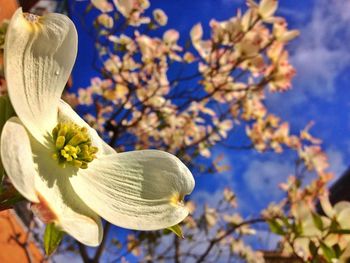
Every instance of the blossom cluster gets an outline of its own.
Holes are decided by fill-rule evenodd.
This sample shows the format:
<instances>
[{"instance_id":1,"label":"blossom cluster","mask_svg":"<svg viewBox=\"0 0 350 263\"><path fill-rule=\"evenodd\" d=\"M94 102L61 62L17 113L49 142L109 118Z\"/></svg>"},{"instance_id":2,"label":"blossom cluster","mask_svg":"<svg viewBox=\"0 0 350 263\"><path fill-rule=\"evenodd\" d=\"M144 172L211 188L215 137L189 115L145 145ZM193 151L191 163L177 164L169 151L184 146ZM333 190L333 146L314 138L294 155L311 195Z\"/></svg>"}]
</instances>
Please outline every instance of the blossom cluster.
<instances>
[{"instance_id":1,"label":"blossom cluster","mask_svg":"<svg viewBox=\"0 0 350 263\"><path fill-rule=\"evenodd\" d=\"M179 33L173 29L166 30L161 38L140 33L139 26L146 23L149 29L154 30L164 25L167 19L165 13L159 9L154 10L152 19L144 15L149 5L148 1L113 1L114 5L107 1L91 1L101 13L96 19L98 41L96 47L103 62L101 69L101 76L93 78L89 87L79 90L78 104L94 107L95 114L90 113L85 116L89 123L102 133L112 137L114 146L125 145L125 140L130 141L129 145L137 149L159 147L178 154L180 151L188 161L198 155L210 158L210 147L227 138L228 132L243 121L252 123L253 128L247 127L247 134L257 149L264 150L269 143L277 151L281 151L281 144L286 144L289 129L285 123L280 127L274 127L277 131L273 138L266 138L262 127L269 117L264 101L267 92L284 92L290 88L290 84L295 72L288 60L288 53L285 49L286 44L298 35L297 30L288 30L285 18L273 16L277 3L269 7L270 3L254 4L249 2L250 8L243 14L240 10L235 17L221 22L214 20L210 21L211 35L210 39L203 39L203 29L201 24L194 25L190 34L192 48L183 48L178 44L180 37ZM197 68L197 73L185 77L181 74L173 79L169 79L169 72L172 65L180 65L184 68ZM116 12L124 16L123 27L100 22L111 20ZM123 31L126 25L134 27L133 32L126 35ZM184 87L187 82L192 88Z\"/></svg>"},{"instance_id":2,"label":"blossom cluster","mask_svg":"<svg viewBox=\"0 0 350 263\"><path fill-rule=\"evenodd\" d=\"M262 0L258 3L247 0L247 10L238 10L235 16L224 21L211 20L209 24L210 35L206 39L207 26L195 24L189 34L190 45L186 44L176 29L166 29L161 36L157 30L167 25L168 17L162 9L149 10L151 3L147 0L92 0L86 11L94 11L95 18L93 35L98 59L94 62L100 73L92 78L89 87L79 89L77 94L65 93L62 97L73 106L85 112L84 118L117 151L155 148L169 151L182 159L196 173L219 173L229 169L221 164L222 156L214 159L212 152L214 146L221 145L234 149L247 149L265 152L281 153L287 149L293 150L297 159L295 172L281 187L286 193L286 198L264 210L259 218L247 219L238 212L236 195L228 188L224 188L222 198L216 206L196 206L191 200L185 205L191 214L182 224L185 241L170 237L167 232L137 232L130 234L124 248L116 238L111 241L112 248L119 247L120 255L117 260L124 260L123 255L130 253L151 261L173 259L179 263L182 259L193 258L197 263L209 259L240 257L249 262L265 262L262 251L255 251L246 241L248 236L257 235L254 224L267 222L272 232L282 237L280 246L282 255L294 255L299 259L305 261L312 259L331 262L337 258L345 258L349 250L348 225L343 219L348 212L348 203L341 203L332 208L327 201L327 184L332 177L327 169L329 165L320 140L310 135L311 124L297 134L292 132L289 123L272 113L264 101L272 93L284 93L290 89L296 71L290 63L287 45L299 34L297 30L290 30L285 19L276 15L278 0ZM230 135L242 126L250 145L228 145ZM320 198L327 216L320 216L315 205ZM164 253L158 252L165 240L173 240ZM312 174L317 175L307 184L303 182L303 177ZM203 157L207 161L205 166L201 161Z\"/></svg>"},{"instance_id":3,"label":"blossom cluster","mask_svg":"<svg viewBox=\"0 0 350 263\"><path fill-rule=\"evenodd\" d=\"M168 19L163 10L156 9L149 13L149 0L122 1L92 0L90 4L98 10L95 22L96 51L99 58L95 65L100 69L100 74L92 79L89 87L79 89L77 98L70 94L76 104L86 106L90 109L84 118L119 150L130 149L161 148L182 157L195 172L218 172L227 171L227 167L220 164L220 158L212 159L212 150L215 145L223 145L233 149L249 149L259 151L281 153L287 149L293 150L297 159L295 173L280 187L286 191L286 198L276 204L271 204L261 215L273 232L284 236L283 253L294 254L296 249L290 249L290 244L297 240L297 230L291 222L300 221L300 217L295 211L307 206L311 214L317 214L315 205L319 197L327 194L327 183L333 177L328 171L328 159L322 148L321 141L310 134L311 124L297 134L291 132L290 125L270 111L264 102L271 93L284 93L290 89L296 71L290 63L287 47L289 42L299 35L298 31L289 29L285 18L275 15L278 5L277 0L263 0L258 3L248 0L246 10L238 10L235 16L224 21L211 20L209 24L210 36L205 38L207 27L200 24L194 25L189 35L191 45L183 45L183 39L175 29L168 29L161 35L151 33L166 25ZM244 241L243 236L255 233L250 223L237 213L235 195L225 188L223 199L216 208L205 205L203 209L195 210L192 216L187 218L183 225L189 239L185 244L174 249L178 252L182 250L183 256L192 257L201 263L202 255L195 255L187 247L188 243L194 247L204 238L209 241L210 250L206 256L216 257L212 249L218 243L218 247L231 246L231 254L252 262L263 261L262 255L253 251ZM152 255L146 248L159 243L163 235L137 233L129 238L128 252L155 260L167 255ZM241 126L244 130L251 145L228 145L228 137ZM317 175L307 184L303 183L303 177L312 174ZM200 158L206 158L209 165L197 164ZM279 231L282 227L288 228L293 233ZM307 248L303 255L311 255ZM196 207L191 201L188 206ZM307 259L298 252L300 258ZM222 204L228 205L223 210ZM294 240L288 238L294 235Z\"/></svg>"}]
</instances>

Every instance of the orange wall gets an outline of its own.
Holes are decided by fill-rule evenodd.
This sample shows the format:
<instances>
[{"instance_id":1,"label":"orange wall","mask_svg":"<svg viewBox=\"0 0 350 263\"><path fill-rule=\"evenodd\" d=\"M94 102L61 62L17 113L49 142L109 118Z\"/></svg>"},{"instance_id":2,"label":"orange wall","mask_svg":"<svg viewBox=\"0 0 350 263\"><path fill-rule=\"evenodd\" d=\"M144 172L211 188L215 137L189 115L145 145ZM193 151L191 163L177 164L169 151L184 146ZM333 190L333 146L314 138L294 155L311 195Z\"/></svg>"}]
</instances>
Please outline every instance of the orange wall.
<instances>
[{"instance_id":1,"label":"orange wall","mask_svg":"<svg viewBox=\"0 0 350 263\"><path fill-rule=\"evenodd\" d=\"M34 263L45 262L44 258L42 253L32 241L28 238L26 230L12 210L7 210L0 212L0 263Z\"/></svg>"},{"instance_id":2,"label":"orange wall","mask_svg":"<svg viewBox=\"0 0 350 263\"><path fill-rule=\"evenodd\" d=\"M12 210L6 210L0 212L0 263L34 263L45 262L43 254L34 243L28 237L26 228L22 225L18 218ZM0 0L0 22L4 19L10 19L15 10L18 8L18 4L16 0ZM0 57L0 64L1 62L1 55Z\"/></svg>"},{"instance_id":3,"label":"orange wall","mask_svg":"<svg viewBox=\"0 0 350 263\"><path fill-rule=\"evenodd\" d=\"M4 19L10 19L15 10L18 8L18 4L16 0L0 0L0 21Z\"/></svg>"}]
</instances>

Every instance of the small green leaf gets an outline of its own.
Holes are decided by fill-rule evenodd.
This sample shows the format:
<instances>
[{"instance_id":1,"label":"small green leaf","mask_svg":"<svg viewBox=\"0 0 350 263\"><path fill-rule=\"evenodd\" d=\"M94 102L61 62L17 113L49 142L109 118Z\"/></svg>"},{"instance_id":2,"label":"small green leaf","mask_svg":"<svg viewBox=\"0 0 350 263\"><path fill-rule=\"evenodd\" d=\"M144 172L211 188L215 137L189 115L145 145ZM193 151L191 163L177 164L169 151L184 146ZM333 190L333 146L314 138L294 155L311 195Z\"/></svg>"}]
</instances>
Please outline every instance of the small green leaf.
<instances>
[{"instance_id":1,"label":"small green leaf","mask_svg":"<svg viewBox=\"0 0 350 263\"><path fill-rule=\"evenodd\" d=\"M317 247L315 243L311 240L310 239L309 248L310 252L313 257L316 257L317 255L318 248Z\"/></svg>"},{"instance_id":2,"label":"small green leaf","mask_svg":"<svg viewBox=\"0 0 350 263\"><path fill-rule=\"evenodd\" d=\"M279 235L284 235L285 232L284 231L282 226L275 220L272 220L268 221L269 226L272 232Z\"/></svg>"},{"instance_id":3,"label":"small green leaf","mask_svg":"<svg viewBox=\"0 0 350 263\"><path fill-rule=\"evenodd\" d=\"M312 217L314 225L318 228L316 229L318 229L322 231L323 229L323 223L322 219L318 214L314 213L312 213Z\"/></svg>"},{"instance_id":4,"label":"small green leaf","mask_svg":"<svg viewBox=\"0 0 350 263\"><path fill-rule=\"evenodd\" d=\"M342 250L340 246L338 245L340 244L334 244L336 245L332 245L334 246L332 247L336 255L336 258L340 258L340 255L341 257L343 251Z\"/></svg>"},{"instance_id":5,"label":"small green leaf","mask_svg":"<svg viewBox=\"0 0 350 263\"><path fill-rule=\"evenodd\" d=\"M3 127L8 119L16 115L9 98L7 95L3 95L5 96L0 96L0 134L1 134ZM3 180L4 174L4 169L1 160L1 156L0 159L0 179L1 185Z\"/></svg>"},{"instance_id":6,"label":"small green leaf","mask_svg":"<svg viewBox=\"0 0 350 263\"><path fill-rule=\"evenodd\" d=\"M292 226L289 219L288 218L288 217L283 216L279 218L287 228L291 228Z\"/></svg>"},{"instance_id":7,"label":"small green leaf","mask_svg":"<svg viewBox=\"0 0 350 263\"><path fill-rule=\"evenodd\" d=\"M335 218L333 218L329 227L329 231L333 233L334 232L340 230L338 229L342 229L341 228L339 224Z\"/></svg>"},{"instance_id":8,"label":"small green leaf","mask_svg":"<svg viewBox=\"0 0 350 263\"><path fill-rule=\"evenodd\" d=\"M301 222L295 222L292 226L292 230L296 236L298 236L302 235L303 231L303 227Z\"/></svg>"},{"instance_id":9,"label":"small green leaf","mask_svg":"<svg viewBox=\"0 0 350 263\"><path fill-rule=\"evenodd\" d=\"M321 241L320 246L325 257L329 262L332 262L332 259L335 258L336 258L336 253L333 249L333 248L326 245L326 244L322 242Z\"/></svg>"},{"instance_id":10,"label":"small green leaf","mask_svg":"<svg viewBox=\"0 0 350 263\"><path fill-rule=\"evenodd\" d=\"M64 232L61 231L55 227L54 223L49 223L51 224L47 224L44 235L44 245L45 251L48 256L52 254L56 249L59 245L64 235Z\"/></svg>"},{"instance_id":11,"label":"small green leaf","mask_svg":"<svg viewBox=\"0 0 350 263\"><path fill-rule=\"evenodd\" d=\"M179 225L175 225L166 229L169 230L176 234L178 237L183 238L184 238L184 237L181 227Z\"/></svg>"}]
</instances>

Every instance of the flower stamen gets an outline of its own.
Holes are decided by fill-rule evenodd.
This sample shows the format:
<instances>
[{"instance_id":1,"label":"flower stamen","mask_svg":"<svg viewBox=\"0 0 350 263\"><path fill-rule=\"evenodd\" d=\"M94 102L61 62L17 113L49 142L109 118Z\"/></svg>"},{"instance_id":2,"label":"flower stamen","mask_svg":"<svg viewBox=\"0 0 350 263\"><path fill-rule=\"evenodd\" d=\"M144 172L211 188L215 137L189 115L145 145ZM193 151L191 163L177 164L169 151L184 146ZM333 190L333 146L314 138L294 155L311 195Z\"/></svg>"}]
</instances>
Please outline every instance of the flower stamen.
<instances>
[{"instance_id":1,"label":"flower stamen","mask_svg":"<svg viewBox=\"0 0 350 263\"><path fill-rule=\"evenodd\" d=\"M29 13L23 13L23 17L29 22L33 23L37 23L39 21L40 17L36 15Z\"/></svg>"},{"instance_id":2,"label":"flower stamen","mask_svg":"<svg viewBox=\"0 0 350 263\"><path fill-rule=\"evenodd\" d=\"M92 162L96 158L96 154L99 148L91 146L91 140L86 127L81 127L73 123L60 123L53 129L52 134L53 141L55 148L55 153L52 155L53 159L57 160L62 167L65 167L67 163L74 166L78 168L86 169L88 167L88 163Z\"/></svg>"}]
</instances>

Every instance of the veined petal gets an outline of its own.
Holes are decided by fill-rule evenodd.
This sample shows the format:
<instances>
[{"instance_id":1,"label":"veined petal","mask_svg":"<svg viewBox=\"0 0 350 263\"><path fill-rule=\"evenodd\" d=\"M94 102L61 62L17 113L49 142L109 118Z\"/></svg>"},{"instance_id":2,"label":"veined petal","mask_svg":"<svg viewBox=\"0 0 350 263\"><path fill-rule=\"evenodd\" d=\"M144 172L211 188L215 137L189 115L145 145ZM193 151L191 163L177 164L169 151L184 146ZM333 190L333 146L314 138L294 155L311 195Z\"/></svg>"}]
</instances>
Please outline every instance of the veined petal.
<instances>
[{"instance_id":1,"label":"veined petal","mask_svg":"<svg viewBox=\"0 0 350 263\"><path fill-rule=\"evenodd\" d=\"M1 153L4 166L8 176L15 187L24 197L34 203L33 206L45 220L52 222L79 241L87 245L96 246L101 242L103 233L102 228L101 221L98 215L89 208L76 194L70 184L68 177L76 172L72 169L62 169L51 157L50 150L44 147L33 138L26 130L17 117L13 117L5 124L1 138Z\"/></svg>"},{"instance_id":2,"label":"veined petal","mask_svg":"<svg viewBox=\"0 0 350 263\"><path fill-rule=\"evenodd\" d=\"M11 102L18 116L26 127L36 139L42 142L42 138L54 128L57 123L57 117L58 105L61 95L71 71L76 57L77 49L77 35L75 27L73 23L68 17L58 14L48 14L42 17L38 17L34 15L22 13L22 9L18 9L13 16L10 22L7 32L4 51L5 75Z\"/></svg>"},{"instance_id":3,"label":"veined petal","mask_svg":"<svg viewBox=\"0 0 350 263\"><path fill-rule=\"evenodd\" d=\"M6 123L3 128L1 136L1 159L8 176L16 189L27 199L33 202L38 202L38 200L35 189L34 176L36 173L33 162L30 141L27 132L17 117L11 117Z\"/></svg>"},{"instance_id":4,"label":"veined petal","mask_svg":"<svg viewBox=\"0 0 350 263\"><path fill-rule=\"evenodd\" d=\"M36 190L40 196L41 203L47 203L48 209L52 211L56 218L54 221L56 225L82 243L91 246L96 246L100 244L103 234L102 224L98 215L88 207L74 191L71 184L70 185L69 177L73 176L74 177L78 169L73 167L69 167L63 168L58 165L57 161L51 157L52 151L44 147L36 141L32 140L33 157L38 172L35 178L35 184Z\"/></svg>"},{"instance_id":5,"label":"veined petal","mask_svg":"<svg viewBox=\"0 0 350 263\"><path fill-rule=\"evenodd\" d=\"M102 217L113 224L126 228L141 230L154 230L166 228L177 224L183 220L188 214L187 209L183 206L182 200L184 196L191 193L194 187L194 180L192 174L188 169L177 157L165 152L154 150L144 150L107 155L93 161L87 170L80 169L77 175L69 178L75 191L87 205Z\"/></svg>"},{"instance_id":6,"label":"veined petal","mask_svg":"<svg viewBox=\"0 0 350 263\"><path fill-rule=\"evenodd\" d=\"M60 100L59 107L59 122L72 122L82 127L84 127L88 128L88 131L92 141L92 144L98 148L97 156L98 156L102 155L113 154L117 152L110 146L102 140L97 133L95 129L91 128L70 106L65 102L62 100Z\"/></svg>"}]
</instances>

